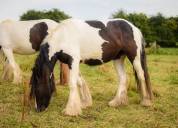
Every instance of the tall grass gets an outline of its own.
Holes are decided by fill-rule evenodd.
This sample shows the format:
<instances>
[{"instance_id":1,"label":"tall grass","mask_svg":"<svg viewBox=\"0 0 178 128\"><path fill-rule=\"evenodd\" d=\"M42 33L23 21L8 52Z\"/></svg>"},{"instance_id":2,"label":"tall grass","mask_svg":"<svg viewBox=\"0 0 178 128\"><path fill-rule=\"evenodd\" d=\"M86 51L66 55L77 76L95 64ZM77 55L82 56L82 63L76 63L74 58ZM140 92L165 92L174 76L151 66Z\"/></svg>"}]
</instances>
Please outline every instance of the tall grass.
<instances>
[{"instance_id":1,"label":"tall grass","mask_svg":"<svg viewBox=\"0 0 178 128\"><path fill-rule=\"evenodd\" d=\"M148 55L148 67L150 74L151 82L155 96L153 106L147 108L140 106L140 97L137 92L136 85L132 71L132 67L127 59L126 63L125 61L128 77L128 87L129 105L124 107L113 108L108 106L108 102L113 98L116 92L118 85L117 75L114 70L112 62L101 66L91 67L82 64L80 67L82 74L86 80L90 88L93 99L93 106L84 110L81 116L73 117L65 116L62 111L64 109L67 102L69 91L68 87L61 86L57 85L57 95L54 95L48 108L45 112L37 113L33 108L29 109L25 109L25 114L22 121L22 115L24 110L23 106L24 88L24 84L15 85L10 82L0 82L0 128L20 128L18 127L27 128L74 128L178 128L178 58L177 49L164 49L160 48L159 53L152 53ZM32 56L21 56L17 55L16 59L20 66L23 71L23 77L26 82L28 82L30 78L31 74L31 69L34 63L36 55ZM59 79L59 64L56 64L55 71L56 79ZM0 65L0 72L2 68Z\"/></svg>"}]
</instances>

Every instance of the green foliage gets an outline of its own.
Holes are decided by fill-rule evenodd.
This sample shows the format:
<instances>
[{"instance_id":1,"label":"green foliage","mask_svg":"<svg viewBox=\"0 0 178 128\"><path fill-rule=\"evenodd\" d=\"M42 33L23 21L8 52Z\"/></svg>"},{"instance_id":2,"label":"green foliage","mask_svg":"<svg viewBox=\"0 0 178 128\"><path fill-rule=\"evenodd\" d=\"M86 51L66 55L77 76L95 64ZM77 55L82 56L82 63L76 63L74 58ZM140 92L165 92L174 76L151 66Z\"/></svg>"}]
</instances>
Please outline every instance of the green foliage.
<instances>
[{"instance_id":1,"label":"green foliage","mask_svg":"<svg viewBox=\"0 0 178 128\"><path fill-rule=\"evenodd\" d=\"M154 16L150 18L150 22L151 28L154 34L155 33L157 35L156 40L159 45L163 47L175 47L176 45L176 40L174 32L177 28L177 25L174 19L167 18L167 19L161 14L160 13L156 16Z\"/></svg>"},{"instance_id":2,"label":"green foliage","mask_svg":"<svg viewBox=\"0 0 178 128\"><path fill-rule=\"evenodd\" d=\"M164 17L161 13L158 13L156 16L148 17L144 14L142 13L127 13L122 10L118 10L120 11L114 13L112 16L114 18L122 18L126 19L130 21L139 28L140 28L144 36L148 46L150 46L149 42L150 43L156 41L160 46L165 47L176 47L176 42L178 42L178 17L172 17L168 18Z\"/></svg>"},{"instance_id":3,"label":"green foliage","mask_svg":"<svg viewBox=\"0 0 178 128\"><path fill-rule=\"evenodd\" d=\"M44 19L50 19L54 20L58 22L65 19L70 18L70 16L64 13L64 12L57 9L51 9L53 10L46 11L42 11L30 10L20 16L20 20L29 20Z\"/></svg>"}]
</instances>

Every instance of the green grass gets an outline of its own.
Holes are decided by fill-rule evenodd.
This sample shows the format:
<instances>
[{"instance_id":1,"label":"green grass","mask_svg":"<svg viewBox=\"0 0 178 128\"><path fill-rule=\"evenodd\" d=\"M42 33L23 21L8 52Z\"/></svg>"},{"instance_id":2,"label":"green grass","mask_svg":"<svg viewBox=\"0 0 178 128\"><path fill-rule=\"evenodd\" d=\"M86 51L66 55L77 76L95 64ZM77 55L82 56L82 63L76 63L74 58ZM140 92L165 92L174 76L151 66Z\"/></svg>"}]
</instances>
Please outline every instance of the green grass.
<instances>
[{"instance_id":1,"label":"green grass","mask_svg":"<svg viewBox=\"0 0 178 128\"><path fill-rule=\"evenodd\" d=\"M169 54L151 54L147 56L151 80L155 96L154 101L152 106L148 108L143 107L139 104L140 100L139 94L137 93L131 65L126 60L127 69L129 90L128 91L129 101L129 105L124 107L113 108L108 106L108 102L112 99L115 94L117 87L117 78L112 63L108 63L104 65L95 67L90 67L85 65L81 65L81 71L89 86L93 99L93 106L89 108L83 110L83 114L77 117L73 117L65 116L62 111L64 109L67 102L69 91L68 87L57 86L57 94L52 99L47 111L38 113L33 109L26 109L25 119L21 122L21 118L23 106L23 100L24 86L21 84L15 85L10 82L0 82L0 128L31 128L35 127L40 128L105 128L172 128L178 128L178 58L177 49L173 49L172 52L169 48ZM24 81L29 81L31 73L31 69L34 63L35 55L33 56L16 56L16 59L20 66L23 71ZM58 63L55 68L56 79L59 79ZM167 52L167 49L161 49L165 52ZM3 69L0 67L0 71Z\"/></svg>"},{"instance_id":2,"label":"green grass","mask_svg":"<svg viewBox=\"0 0 178 128\"><path fill-rule=\"evenodd\" d=\"M162 55L178 55L178 48L156 48L158 49L154 48L147 48L147 54L155 54L159 55L157 54Z\"/></svg>"}]
</instances>

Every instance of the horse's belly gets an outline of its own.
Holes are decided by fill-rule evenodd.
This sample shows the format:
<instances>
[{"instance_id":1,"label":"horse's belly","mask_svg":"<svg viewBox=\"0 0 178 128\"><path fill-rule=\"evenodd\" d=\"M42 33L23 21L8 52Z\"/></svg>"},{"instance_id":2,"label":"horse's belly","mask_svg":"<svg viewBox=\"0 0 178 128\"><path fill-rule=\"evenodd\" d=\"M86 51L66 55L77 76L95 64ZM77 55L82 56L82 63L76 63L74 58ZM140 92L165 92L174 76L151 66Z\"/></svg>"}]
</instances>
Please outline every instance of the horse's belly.
<instances>
[{"instance_id":1,"label":"horse's belly","mask_svg":"<svg viewBox=\"0 0 178 128\"><path fill-rule=\"evenodd\" d=\"M13 52L18 54L27 55L34 54L35 52L35 50L30 49L32 50L28 49L25 49L17 48L13 50Z\"/></svg>"},{"instance_id":2,"label":"horse's belly","mask_svg":"<svg viewBox=\"0 0 178 128\"><path fill-rule=\"evenodd\" d=\"M13 47L13 52L18 54L22 54L25 55L23 54L29 55L30 54L34 54L36 51L33 49L32 48L29 42L24 42L23 45L21 45L19 44ZM29 43L29 45L26 44L25 46L25 43Z\"/></svg>"},{"instance_id":3,"label":"horse's belly","mask_svg":"<svg viewBox=\"0 0 178 128\"><path fill-rule=\"evenodd\" d=\"M96 34L91 36L87 39L82 42L81 42L80 46L81 44L80 50L81 48L81 53L82 59L87 59L91 58L96 59L101 59L102 57L102 45L105 41L100 37L99 36L97 32Z\"/></svg>"},{"instance_id":4,"label":"horse's belly","mask_svg":"<svg viewBox=\"0 0 178 128\"><path fill-rule=\"evenodd\" d=\"M14 33L14 31L10 31L10 30L7 32L1 33L0 37L2 38L1 44L5 47L13 50L14 53L21 54L32 54L36 51L33 49L32 48L32 44L28 41L30 40L29 37L28 31L27 29L21 30L23 29L18 29L20 30L16 30Z\"/></svg>"},{"instance_id":5,"label":"horse's belly","mask_svg":"<svg viewBox=\"0 0 178 128\"><path fill-rule=\"evenodd\" d=\"M84 59L92 59L90 58L95 59L101 59L102 57L102 46L101 48L102 42L89 42L91 43L84 42L84 43L81 49L81 58Z\"/></svg>"}]
</instances>

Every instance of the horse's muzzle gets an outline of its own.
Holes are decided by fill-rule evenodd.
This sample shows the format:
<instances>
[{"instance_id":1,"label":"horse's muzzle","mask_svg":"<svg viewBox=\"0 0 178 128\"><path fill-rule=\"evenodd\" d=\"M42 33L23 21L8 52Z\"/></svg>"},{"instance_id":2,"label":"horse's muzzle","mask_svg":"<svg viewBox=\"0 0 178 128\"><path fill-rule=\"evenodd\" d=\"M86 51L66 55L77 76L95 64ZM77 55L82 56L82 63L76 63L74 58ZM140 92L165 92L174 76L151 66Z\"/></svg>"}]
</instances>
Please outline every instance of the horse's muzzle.
<instances>
[{"instance_id":1,"label":"horse's muzzle","mask_svg":"<svg viewBox=\"0 0 178 128\"><path fill-rule=\"evenodd\" d=\"M39 112L45 111L47 107L43 105L44 106L37 107L36 111Z\"/></svg>"}]
</instances>

